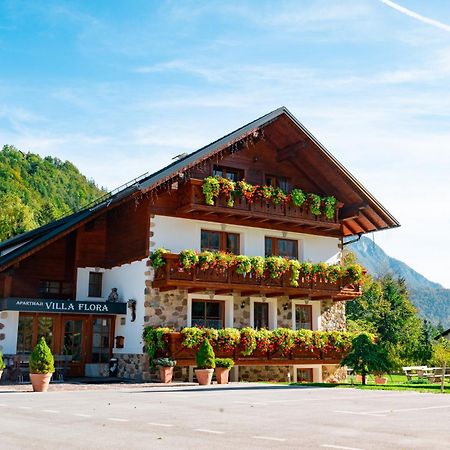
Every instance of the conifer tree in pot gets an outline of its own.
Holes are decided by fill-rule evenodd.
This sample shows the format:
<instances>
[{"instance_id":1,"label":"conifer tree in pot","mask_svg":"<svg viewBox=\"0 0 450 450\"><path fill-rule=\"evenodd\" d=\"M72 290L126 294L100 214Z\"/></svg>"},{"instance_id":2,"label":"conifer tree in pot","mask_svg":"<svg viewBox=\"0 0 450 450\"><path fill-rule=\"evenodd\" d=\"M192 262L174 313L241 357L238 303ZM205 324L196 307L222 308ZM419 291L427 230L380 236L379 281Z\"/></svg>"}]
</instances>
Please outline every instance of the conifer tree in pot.
<instances>
[{"instance_id":1,"label":"conifer tree in pot","mask_svg":"<svg viewBox=\"0 0 450 450\"><path fill-rule=\"evenodd\" d=\"M47 392L49 384L52 375L55 371L54 364L54 359L50 349L45 340L42 336L31 354L29 362L30 376L34 392Z\"/></svg>"},{"instance_id":2,"label":"conifer tree in pot","mask_svg":"<svg viewBox=\"0 0 450 450\"><path fill-rule=\"evenodd\" d=\"M196 355L196 361L197 367L195 370L197 380L200 385L207 385L211 384L212 376L214 371L215 365L215 355L212 346L206 338L201 345Z\"/></svg>"},{"instance_id":3,"label":"conifer tree in pot","mask_svg":"<svg viewBox=\"0 0 450 450\"><path fill-rule=\"evenodd\" d=\"M3 356L1 351L0 354L0 382L2 377L3 371L4 370L6 366L3 360Z\"/></svg>"}]
</instances>

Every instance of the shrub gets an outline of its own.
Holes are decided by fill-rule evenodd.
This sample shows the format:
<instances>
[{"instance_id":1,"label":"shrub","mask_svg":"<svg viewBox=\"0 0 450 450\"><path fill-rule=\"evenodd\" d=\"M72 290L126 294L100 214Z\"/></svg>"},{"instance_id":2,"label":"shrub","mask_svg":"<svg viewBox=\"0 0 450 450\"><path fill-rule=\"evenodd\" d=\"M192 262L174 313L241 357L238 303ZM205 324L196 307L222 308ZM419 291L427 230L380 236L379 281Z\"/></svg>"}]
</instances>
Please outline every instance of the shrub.
<instances>
[{"instance_id":1,"label":"shrub","mask_svg":"<svg viewBox=\"0 0 450 450\"><path fill-rule=\"evenodd\" d=\"M3 356L1 351L0 353L0 370L6 369L5 368L6 366L3 360Z\"/></svg>"},{"instance_id":2,"label":"shrub","mask_svg":"<svg viewBox=\"0 0 450 450\"><path fill-rule=\"evenodd\" d=\"M45 341L44 337L41 337L38 343L32 352L30 356L29 365L30 373L35 374L46 374L55 372L54 363L54 359L50 349Z\"/></svg>"},{"instance_id":3,"label":"shrub","mask_svg":"<svg viewBox=\"0 0 450 450\"><path fill-rule=\"evenodd\" d=\"M226 368L227 369L231 369L234 365L234 361L230 358L217 358L216 357L215 362L216 367Z\"/></svg>"},{"instance_id":4,"label":"shrub","mask_svg":"<svg viewBox=\"0 0 450 450\"><path fill-rule=\"evenodd\" d=\"M170 358L164 357L166 358L158 358L154 361L154 365L156 366L165 367L172 367L176 366L176 361Z\"/></svg>"},{"instance_id":5,"label":"shrub","mask_svg":"<svg viewBox=\"0 0 450 450\"><path fill-rule=\"evenodd\" d=\"M198 369L211 369L215 368L215 355L212 346L206 338L202 343L199 350L196 355L196 363Z\"/></svg>"}]
</instances>

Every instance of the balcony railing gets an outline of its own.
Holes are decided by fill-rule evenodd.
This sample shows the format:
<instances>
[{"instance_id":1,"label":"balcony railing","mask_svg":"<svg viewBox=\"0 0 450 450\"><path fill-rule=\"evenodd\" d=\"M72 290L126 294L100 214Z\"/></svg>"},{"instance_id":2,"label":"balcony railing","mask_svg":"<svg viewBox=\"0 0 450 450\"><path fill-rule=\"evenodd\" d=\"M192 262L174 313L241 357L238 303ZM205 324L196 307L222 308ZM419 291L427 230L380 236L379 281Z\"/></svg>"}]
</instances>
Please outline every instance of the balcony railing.
<instances>
[{"instance_id":1,"label":"balcony railing","mask_svg":"<svg viewBox=\"0 0 450 450\"><path fill-rule=\"evenodd\" d=\"M227 206L226 197L221 193L215 200L214 205L206 205L202 187L203 180L191 179L180 187L178 198L178 213L182 214L201 213L207 215L210 219L214 219L214 214L219 214L222 220L227 216L233 216L235 222L239 220L252 226L263 226L270 225L270 222L277 222L277 226L295 226L299 227L298 231L305 231L314 230L318 233L331 234L340 230L340 225L338 217L338 211L342 204L338 204L334 216L330 219L323 213L317 216L312 213L308 207L298 207L291 203L276 205L271 202L262 199L258 199L250 203L244 198L236 198L232 207Z\"/></svg>"},{"instance_id":2,"label":"balcony railing","mask_svg":"<svg viewBox=\"0 0 450 450\"><path fill-rule=\"evenodd\" d=\"M247 356L243 354L244 347L240 344L234 349L226 351L217 347L213 341L212 343L216 358L232 358L236 365L248 366L263 365L286 365L309 364L338 364L346 354L341 349L316 350L306 350L300 346L295 348L285 356L280 350L274 351L263 351L255 350L252 354ZM181 332L173 332L168 334L166 348L157 352L156 357L162 356L171 358L176 360L178 366L188 366L195 365L195 357L197 350L193 348L186 348L182 343L184 338Z\"/></svg>"},{"instance_id":3,"label":"balcony railing","mask_svg":"<svg viewBox=\"0 0 450 450\"><path fill-rule=\"evenodd\" d=\"M253 293L265 294L274 296L279 295L286 295L308 297L313 299L328 298L334 298L338 300L352 299L361 295L361 291L359 283L352 282L348 277L342 277L333 282L321 276L315 276L313 280L301 276L298 280L298 286L292 286L290 269L280 277L272 278L267 272L259 277L253 272L242 274L237 273L235 267L220 270L216 268L204 270L198 267L187 270L182 269L179 264L179 255L168 253L163 255L165 264L156 270L153 283L153 287L163 290L169 290L179 288L191 290L213 290L223 293L236 291L249 294Z\"/></svg>"}]
</instances>

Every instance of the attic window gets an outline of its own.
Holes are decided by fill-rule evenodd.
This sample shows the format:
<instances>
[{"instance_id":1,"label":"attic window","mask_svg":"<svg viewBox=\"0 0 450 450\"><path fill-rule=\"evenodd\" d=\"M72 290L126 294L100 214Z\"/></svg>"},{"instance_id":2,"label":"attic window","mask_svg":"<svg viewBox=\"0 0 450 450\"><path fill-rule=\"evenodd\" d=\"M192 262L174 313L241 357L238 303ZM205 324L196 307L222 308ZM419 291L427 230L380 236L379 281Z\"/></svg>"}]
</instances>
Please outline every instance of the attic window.
<instances>
[{"instance_id":1,"label":"attic window","mask_svg":"<svg viewBox=\"0 0 450 450\"><path fill-rule=\"evenodd\" d=\"M266 185L276 187L281 189L285 192L289 192L290 190L290 184L288 178L281 176L271 175L267 174L265 178L265 181Z\"/></svg>"},{"instance_id":2,"label":"attic window","mask_svg":"<svg viewBox=\"0 0 450 450\"><path fill-rule=\"evenodd\" d=\"M243 170L238 169L229 167L214 165L213 168L213 176L219 176L225 178L226 178L235 182L242 180L244 178L244 174Z\"/></svg>"}]
</instances>

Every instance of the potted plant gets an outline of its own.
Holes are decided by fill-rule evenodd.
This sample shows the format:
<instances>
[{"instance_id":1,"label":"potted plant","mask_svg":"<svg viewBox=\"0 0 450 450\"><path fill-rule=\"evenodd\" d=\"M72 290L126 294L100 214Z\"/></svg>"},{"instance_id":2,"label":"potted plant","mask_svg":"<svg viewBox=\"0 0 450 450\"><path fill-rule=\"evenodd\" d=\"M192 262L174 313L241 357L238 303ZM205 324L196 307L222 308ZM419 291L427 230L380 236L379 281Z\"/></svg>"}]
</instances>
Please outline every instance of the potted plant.
<instances>
[{"instance_id":1,"label":"potted plant","mask_svg":"<svg viewBox=\"0 0 450 450\"><path fill-rule=\"evenodd\" d=\"M0 382L2 377L3 371L4 370L6 366L3 360L3 356L1 351L0 354Z\"/></svg>"},{"instance_id":2,"label":"potted plant","mask_svg":"<svg viewBox=\"0 0 450 450\"><path fill-rule=\"evenodd\" d=\"M214 371L215 365L215 355L212 347L209 340L205 339L202 343L196 355L196 361L197 367L195 370L197 380L200 385L207 385L211 384L212 376Z\"/></svg>"},{"instance_id":3,"label":"potted plant","mask_svg":"<svg viewBox=\"0 0 450 450\"><path fill-rule=\"evenodd\" d=\"M30 356L29 364L30 376L34 392L47 392L49 384L52 375L55 371L54 364L54 359L50 349L45 340L42 336Z\"/></svg>"},{"instance_id":4,"label":"potted plant","mask_svg":"<svg viewBox=\"0 0 450 450\"><path fill-rule=\"evenodd\" d=\"M164 357L166 358L159 358L155 360L155 364L158 368L159 366L160 381L165 384L170 383L172 382L174 366L176 365L176 361L170 358Z\"/></svg>"},{"instance_id":5,"label":"potted plant","mask_svg":"<svg viewBox=\"0 0 450 450\"><path fill-rule=\"evenodd\" d=\"M388 378L387 377L383 377L383 372L374 372L374 374L375 384L382 385L383 385L387 384L388 380Z\"/></svg>"},{"instance_id":6,"label":"potted plant","mask_svg":"<svg viewBox=\"0 0 450 450\"><path fill-rule=\"evenodd\" d=\"M230 358L215 358L215 373L216 379L218 384L228 384L229 376L230 369L234 366L234 361Z\"/></svg>"}]
</instances>

